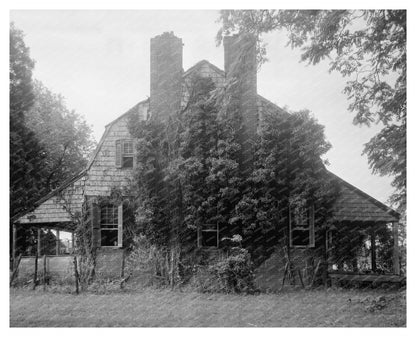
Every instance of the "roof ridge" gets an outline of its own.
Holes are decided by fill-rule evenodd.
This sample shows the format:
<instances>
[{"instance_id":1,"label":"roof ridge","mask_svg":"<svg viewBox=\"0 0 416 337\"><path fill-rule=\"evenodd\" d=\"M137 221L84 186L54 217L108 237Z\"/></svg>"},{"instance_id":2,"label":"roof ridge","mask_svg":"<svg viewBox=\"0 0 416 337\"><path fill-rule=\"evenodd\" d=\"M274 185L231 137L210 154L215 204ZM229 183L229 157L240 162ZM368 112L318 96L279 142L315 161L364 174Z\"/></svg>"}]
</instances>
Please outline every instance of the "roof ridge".
<instances>
[{"instance_id":1,"label":"roof ridge","mask_svg":"<svg viewBox=\"0 0 416 337\"><path fill-rule=\"evenodd\" d=\"M183 73L182 77L186 77L187 76L194 70L200 66L204 64L206 64L210 66L212 68L218 73L222 75L225 75L225 72L218 67L216 66L212 63L205 59L202 59L189 68Z\"/></svg>"}]
</instances>

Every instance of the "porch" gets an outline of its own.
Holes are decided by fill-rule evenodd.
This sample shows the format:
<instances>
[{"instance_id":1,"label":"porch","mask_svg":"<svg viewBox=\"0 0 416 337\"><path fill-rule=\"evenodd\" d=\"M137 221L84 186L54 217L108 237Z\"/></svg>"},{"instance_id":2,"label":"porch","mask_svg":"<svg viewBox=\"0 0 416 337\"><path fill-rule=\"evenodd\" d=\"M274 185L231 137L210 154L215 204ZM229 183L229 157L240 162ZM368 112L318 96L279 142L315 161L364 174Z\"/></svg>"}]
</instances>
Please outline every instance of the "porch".
<instances>
[{"instance_id":1,"label":"porch","mask_svg":"<svg viewBox=\"0 0 416 337\"><path fill-rule=\"evenodd\" d=\"M337 176L340 186L340 195L334 204L332 221L325 225L325 262L326 266L324 278L334 282L343 281L350 282L359 281L364 282L401 283L405 281L400 259L399 228L400 214Z\"/></svg>"},{"instance_id":2,"label":"porch","mask_svg":"<svg viewBox=\"0 0 416 337\"><path fill-rule=\"evenodd\" d=\"M59 223L39 223L30 225L15 223L12 230L12 241L11 264L11 269L15 268L18 260L21 259L22 263L26 264L30 261L43 256L47 256L48 260L53 260L60 261L59 257L69 257L74 255L76 246L75 239L75 225L70 222L63 222Z\"/></svg>"}]
</instances>

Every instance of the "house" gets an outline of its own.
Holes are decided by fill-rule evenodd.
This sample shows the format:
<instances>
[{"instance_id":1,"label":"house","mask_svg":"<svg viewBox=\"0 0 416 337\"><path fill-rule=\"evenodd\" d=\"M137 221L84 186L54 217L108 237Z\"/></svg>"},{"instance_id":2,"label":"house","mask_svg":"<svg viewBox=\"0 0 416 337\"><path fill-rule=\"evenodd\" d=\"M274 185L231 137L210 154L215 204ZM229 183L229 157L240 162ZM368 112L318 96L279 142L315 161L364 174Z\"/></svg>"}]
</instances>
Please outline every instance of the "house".
<instances>
[{"instance_id":1,"label":"house","mask_svg":"<svg viewBox=\"0 0 416 337\"><path fill-rule=\"evenodd\" d=\"M150 98L139 102L129 110L107 125L104 133L86 168L36 203L35 208L15 218L14 226L25 226L39 228L53 228L58 230L74 231L82 218L86 218L86 209L89 208L93 233L93 244L97 249L97 258L103 272L115 276L120 265L119 258L123 249L123 210L121 204L112 204L98 205L97 198L108 196L113 188L127 186L131 178L135 164L135 151L134 140L127 129L130 116L134 114L142 119L155 118L166 120L171 112L185 106L189 95L189 87L192 76L196 74L203 77L210 77L217 87L224 86L227 79L238 78L243 93L238 98L248 139L257 132L263 111L270 111L280 114L288 113L257 93L257 71L255 41L247 35L225 37L224 44L225 72L203 59L185 72L182 67L182 40L171 33L165 33L151 39L151 61ZM341 187L340 195L335 205L333 222L325 237L324 243L327 250L331 243L331 236L339 227L361 225L370 228L392 224L395 242L394 259L394 272L398 275L397 231L398 213L340 178L336 177ZM296 265L301 266L313 252L316 244L314 216L310 213L306 222L298 223L294 220L290 224L290 249ZM282 276L282 272L285 268L284 250L280 247L258 270L263 279L259 278L259 283L276 283ZM196 245L217 246L220 239L218 228L211 228L202 231ZM374 237L372 237L373 248L372 252L373 270L375 270L375 256Z\"/></svg>"}]
</instances>

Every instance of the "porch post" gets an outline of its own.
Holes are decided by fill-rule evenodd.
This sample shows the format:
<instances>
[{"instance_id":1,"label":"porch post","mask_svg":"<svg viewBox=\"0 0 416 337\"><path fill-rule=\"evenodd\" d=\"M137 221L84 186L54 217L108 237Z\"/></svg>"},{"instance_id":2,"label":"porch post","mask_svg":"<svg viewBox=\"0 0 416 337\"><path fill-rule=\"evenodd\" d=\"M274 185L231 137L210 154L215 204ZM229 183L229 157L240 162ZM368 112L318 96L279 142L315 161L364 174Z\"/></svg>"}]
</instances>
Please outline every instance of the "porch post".
<instances>
[{"instance_id":1,"label":"porch post","mask_svg":"<svg viewBox=\"0 0 416 337\"><path fill-rule=\"evenodd\" d=\"M37 252L38 256L41 256L41 228L38 228L37 231Z\"/></svg>"},{"instance_id":2,"label":"porch post","mask_svg":"<svg viewBox=\"0 0 416 337\"><path fill-rule=\"evenodd\" d=\"M75 242L74 236L74 232L72 232L71 236L72 242L71 246L72 254L76 253L75 252L74 242Z\"/></svg>"},{"instance_id":3,"label":"porch post","mask_svg":"<svg viewBox=\"0 0 416 337\"><path fill-rule=\"evenodd\" d=\"M12 244L12 264L13 268L15 268L16 262L16 245L17 229L15 224L13 224Z\"/></svg>"},{"instance_id":4,"label":"porch post","mask_svg":"<svg viewBox=\"0 0 416 337\"><path fill-rule=\"evenodd\" d=\"M392 223L393 229L393 243L394 241L393 250L393 271L395 275L400 275L399 257L399 253L398 234L398 223L397 221Z\"/></svg>"},{"instance_id":5,"label":"porch post","mask_svg":"<svg viewBox=\"0 0 416 337\"><path fill-rule=\"evenodd\" d=\"M58 228L56 231L56 256L60 255L59 254L60 248L60 232Z\"/></svg>"},{"instance_id":6,"label":"porch post","mask_svg":"<svg viewBox=\"0 0 416 337\"><path fill-rule=\"evenodd\" d=\"M324 262L323 264L324 266L323 281L325 289L327 289L328 283L328 247L327 243L328 229L328 223L325 223L324 228L324 238L325 242L324 247Z\"/></svg>"},{"instance_id":7,"label":"porch post","mask_svg":"<svg viewBox=\"0 0 416 337\"><path fill-rule=\"evenodd\" d=\"M376 272L377 267L376 266L376 249L375 244L376 246L375 239L375 227L373 223L371 226L370 234L371 238L371 268L372 272Z\"/></svg>"}]
</instances>

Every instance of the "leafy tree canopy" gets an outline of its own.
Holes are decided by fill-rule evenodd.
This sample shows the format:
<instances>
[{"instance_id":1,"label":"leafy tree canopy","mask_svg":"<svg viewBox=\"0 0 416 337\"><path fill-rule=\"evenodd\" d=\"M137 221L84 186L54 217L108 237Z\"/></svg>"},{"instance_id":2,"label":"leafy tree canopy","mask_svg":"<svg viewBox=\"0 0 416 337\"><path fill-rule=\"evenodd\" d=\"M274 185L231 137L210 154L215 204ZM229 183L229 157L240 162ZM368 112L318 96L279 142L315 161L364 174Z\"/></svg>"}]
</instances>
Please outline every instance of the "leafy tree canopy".
<instances>
[{"instance_id":1,"label":"leafy tree canopy","mask_svg":"<svg viewBox=\"0 0 416 337\"><path fill-rule=\"evenodd\" d=\"M47 154L46 161L46 169L47 173L45 185L49 191L59 186L62 181L73 175L86 166L88 157L93 149L95 143L92 137L92 130L83 117L74 111L67 108L64 99L61 95L53 93L39 81L34 81L34 104L31 108L27 116L27 124L30 129L33 130L41 145L45 150Z\"/></svg>"},{"instance_id":2,"label":"leafy tree canopy","mask_svg":"<svg viewBox=\"0 0 416 337\"><path fill-rule=\"evenodd\" d=\"M390 201L399 207L400 211L405 212L406 206L406 115L407 111L406 94L406 72L407 68L406 57L406 10L237 10L222 10L219 19L222 25L217 37L218 43L226 35L241 32L249 32L258 36L258 60L263 63L266 59L266 47L262 40L262 35L275 30L287 30L289 46L302 49L301 60L315 65L325 59L330 59L329 70L339 72L348 79L344 91L350 101L349 110L355 114L354 123L369 125L380 122L383 126L382 130L365 145L363 153L367 155L372 172L382 175L390 175L394 177L392 185L397 189Z\"/></svg>"},{"instance_id":3,"label":"leafy tree canopy","mask_svg":"<svg viewBox=\"0 0 416 337\"><path fill-rule=\"evenodd\" d=\"M34 98L32 78L32 72L34 65L34 61L30 58L29 49L25 44L23 38L23 32L11 24L10 27L10 57L9 64L10 86L10 217L28 208L45 192L44 179L47 173L45 168L46 152L40 144L34 132L29 129L26 123L27 114L34 103Z\"/></svg>"}]
</instances>

